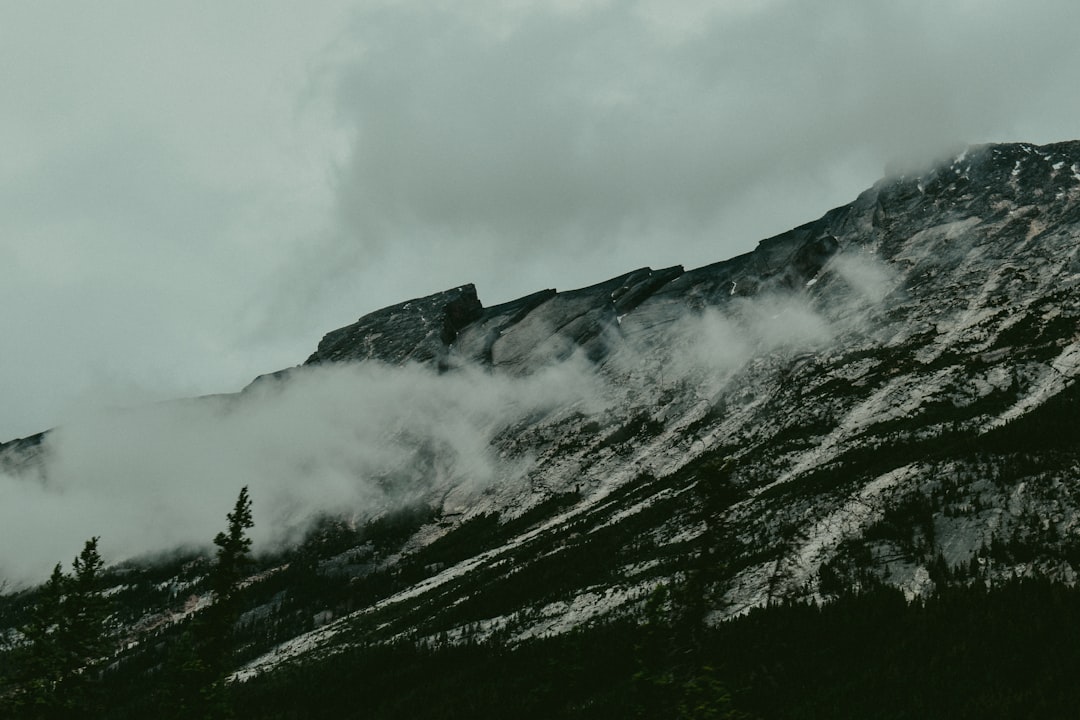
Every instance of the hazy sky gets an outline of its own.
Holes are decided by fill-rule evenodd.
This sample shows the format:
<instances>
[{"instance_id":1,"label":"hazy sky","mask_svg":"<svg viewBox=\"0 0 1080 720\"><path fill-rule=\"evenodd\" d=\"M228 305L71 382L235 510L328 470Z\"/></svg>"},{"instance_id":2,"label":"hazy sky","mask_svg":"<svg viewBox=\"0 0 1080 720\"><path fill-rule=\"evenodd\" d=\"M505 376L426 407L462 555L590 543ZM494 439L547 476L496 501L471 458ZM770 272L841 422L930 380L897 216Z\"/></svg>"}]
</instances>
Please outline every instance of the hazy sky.
<instances>
[{"instance_id":1,"label":"hazy sky","mask_svg":"<svg viewBox=\"0 0 1080 720\"><path fill-rule=\"evenodd\" d=\"M758 240L819 216L875 182L888 162L920 163L968 143L1016 140L1043 142L1080 138L1080 4L1074 0L887 2L860 0L555 1L411 0L396 2L241 0L206 2L0 2L0 441L57 425L96 406L135 405L163 398L237 390L256 374L299 363L325 332L380 307L471 281L487 305L551 286L569 290L640 266L701 265L752 249Z\"/></svg>"}]
</instances>

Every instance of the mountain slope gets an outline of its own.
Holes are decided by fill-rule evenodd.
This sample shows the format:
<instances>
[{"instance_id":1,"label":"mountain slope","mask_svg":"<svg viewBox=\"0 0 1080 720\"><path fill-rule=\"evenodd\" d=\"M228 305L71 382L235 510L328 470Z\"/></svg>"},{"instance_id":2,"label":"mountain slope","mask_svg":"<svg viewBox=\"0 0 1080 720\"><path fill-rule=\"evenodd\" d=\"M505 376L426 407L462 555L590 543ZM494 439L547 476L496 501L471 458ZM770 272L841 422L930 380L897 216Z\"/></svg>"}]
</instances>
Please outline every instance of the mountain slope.
<instances>
[{"instance_id":1,"label":"mountain slope","mask_svg":"<svg viewBox=\"0 0 1080 720\"><path fill-rule=\"evenodd\" d=\"M355 365L414 366L443 378L500 378L551 398L485 419L489 477L476 481L472 465L405 427L392 432L410 448L409 467L388 471L380 483L408 485L407 500L374 518L351 506L315 528L299 549L270 556L248 589L244 677L290 659L355 643L402 637L496 637L510 641L563 631L599 617L636 612L659 583L693 581L712 621L781 599L828 598L848 588L890 583L912 597L945 585L1036 573L1071 583L1080 567L1080 439L1073 426L1080 397L1075 381L1080 364L1080 142L1039 147L1023 144L981 146L927 172L887 179L814 222L762 242L754 252L699 269L641 269L579 291L544 291L486 309L470 285L387 308L327 335L305 365L262 377L232 402L284 393L312 374ZM5 467L48 466L48 436L0 447ZM142 606L141 624L177 608L181 593Z\"/></svg>"},{"instance_id":2,"label":"mountain slope","mask_svg":"<svg viewBox=\"0 0 1080 720\"><path fill-rule=\"evenodd\" d=\"M497 372L528 373L579 351L597 365L608 403L600 413L561 409L499 435L494 445L503 456L529 455L536 459L523 484L489 489L464 517L498 512L505 519L472 554L287 648L304 649L357 624L380 627L379 633L502 632L518 638L559 630L640 601L661 578L678 576L705 557L709 565L706 593L716 618L782 598L824 597L850 586L883 580L916 595L957 577L990 578L1038 572L1071 582L1076 578L1079 448L1071 426L1077 402L1080 199L1080 144L983 146L918 176L888 179L817 221L765 242L753 253L698 270L639 271L572 293L537 295L510 307L492 308L448 338L441 357L485 361ZM566 499L538 523L510 529L513 521L552 498ZM359 343L351 361L369 358ZM421 558L426 537L412 549Z\"/></svg>"}]
</instances>

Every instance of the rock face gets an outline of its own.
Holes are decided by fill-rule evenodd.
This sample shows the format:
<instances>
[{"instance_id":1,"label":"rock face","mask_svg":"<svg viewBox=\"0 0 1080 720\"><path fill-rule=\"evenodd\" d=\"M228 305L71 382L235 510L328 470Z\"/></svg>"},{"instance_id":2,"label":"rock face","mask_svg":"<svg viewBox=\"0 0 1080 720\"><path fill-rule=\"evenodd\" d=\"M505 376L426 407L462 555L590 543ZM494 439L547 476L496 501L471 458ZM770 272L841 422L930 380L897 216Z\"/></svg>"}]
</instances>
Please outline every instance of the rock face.
<instances>
[{"instance_id":1,"label":"rock face","mask_svg":"<svg viewBox=\"0 0 1080 720\"><path fill-rule=\"evenodd\" d=\"M625 336L660 329L693 311L720 309L732 301L777 292L806 292L808 301L826 304L829 286L836 286L836 272L827 273L821 286L806 290L843 246L884 263L905 276L902 287L881 289L907 291L932 279L958 280L954 273L975 267L994 273L993 264L1013 257L1042 265L1054 226L1072 227L1079 212L1072 201L1079 180L1076 143L1063 143L1042 148L1023 144L975 147L951 163L919 176L886 179L848 205L829 212L821 219L765 241L752 253L686 272L680 266L657 271L645 267L587 288L565 292L544 290L492 308L483 309L472 284L385 308L326 335L306 364L376 360L397 365L411 361L445 364L448 358L485 364L514 372L529 372L581 350L592 360L601 360ZM1080 262L1072 248L1065 248L1066 264L1057 270L1080 271ZM997 304L1012 299L998 290ZM1033 247L1024 247L1038 236L1042 240ZM910 303L892 303L910 309Z\"/></svg>"},{"instance_id":2,"label":"rock face","mask_svg":"<svg viewBox=\"0 0 1080 720\"><path fill-rule=\"evenodd\" d=\"M449 348L463 328L481 316L482 308L473 285L469 284L426 297L391 306L365 316L353 324L327 333L321 341L316 351L304 364L313 365L329 362L350 362L373 360L394 364L401 364L412 361L441 363L445 361Z\"/></svg>"},{"instance_id":3,"label":"rock face","mask_svg":"<svg viewBox=\"0 0 1080 720\"><path fill-rule=\"evenodd\" d=\"M941 584L1037 573L1072 583L1080 570L1080 436L1074 429L1080 397L1080 142L1038 147L1026 144L981 146L924 173L886 179L820 219L768 240L746 255L691 271L642 269L578 291L537 293L478 313L459 330L448 357L516 375L527 374L578 351L593 362L610 404L598 417L570 406L506 429L492 441L498 457L531 462L525 483L493 487L474 499L463 518L500 516L508 529L461 562L433 569L423 581L386 596L375 610L347 617L278 650L316 646L357 623L425 633L475 631L523 636L564 630L592 617L636 607L657 583L680 575L695 556L716 558L706 584L714 618L784 598L827 598L840 589L885 581L915 596ZM500 601L554 562L568 574L557 583L538 581L526 603ZM371 357L374 345L353 332L350 346ZM455 523L435 534L452 543ZM409 359L409 344L392 361Z\"/></svg>"},{"instance_id":4,"label":"rock face","mask_svg":"<svg viewBox=\"0 0 1080 720\"><path fill-rule=\"evenodd\" d=\"M605 357L612 335L618 335L621 318L669 281L683 273L679 267L655 272L647 267L584 289L555 294L536 307L518 322L504 327L490 348L491 363L498 368L518 372L526 372L566 358L579 349L583 350L589 359L596 361Z\"/></svg>"},{"instance_id":5,"label":"rock face","mask_svg":"<svg viewBox=\"0 0 1080 720\"><path fill-rule=\"evenodd\" d=\"M448 359L482 364L521 375L562 360L581 350L591 361L602 361L624 335L623 325L629 315L630 332L642 332L646 327L661 326L685 316L687 312L722 305L733 297L747 297L765 292L790 291L818 273L840 245L827 231L827 224L819 221L763 242L754 253L686 273L681 266L656 271L643 268L589 287L565 292L545 290L483 310L472 285L405 302L368 314L353 324L328 333L305 364L375 360L393 364L428 361L444 368Z\"/></svg>"},{"instance_id":6,"label":"rock face","mask_svg":"<svg viewBox=\"0 0 1080 720\"><path fill-rule=\"evenodd\" d=\"M913 596L952 582L973 583L1032 573L1075 583L1080 560L1080 384L1080 141L1040 147L1026 144L980 146L923 173L887 178L824 217L761 243L752 253L697 269L638 270L578 291L546 290L485 310L471 285L387 308L327 335L307 364L341 362L427 363L448 375L464 364L479 364L492 375L521 379L580 354L599 405L568 401L512 420L492 431L489 450L497 477L479 490L467 484L468 467L444 463L414 494L429 512L410 538L380 553L369 543L321 559L320 573L336 590L333 622L291 640L283 629L250 672L350 637L376 641L407 635L526 637L567 630L596 616L636 610L655 587L697 569L713 619L784 598L829 599L841 589L889 582ZM274 608L251 608L263 618Z\"/></svg>"},{"instance_id":7,"label":"rock face","mask_svg":"<svg viewBox=\"0 0 1080 720\"><path fill-rule=\"evenodd\" d=\"M0 471L16 474L20 474L28 471L32 472L40 466L43 452L42 446L46 433L38 433L29 437L16 439L6 442L0 442Z\"/></svg>"}]
</instances>

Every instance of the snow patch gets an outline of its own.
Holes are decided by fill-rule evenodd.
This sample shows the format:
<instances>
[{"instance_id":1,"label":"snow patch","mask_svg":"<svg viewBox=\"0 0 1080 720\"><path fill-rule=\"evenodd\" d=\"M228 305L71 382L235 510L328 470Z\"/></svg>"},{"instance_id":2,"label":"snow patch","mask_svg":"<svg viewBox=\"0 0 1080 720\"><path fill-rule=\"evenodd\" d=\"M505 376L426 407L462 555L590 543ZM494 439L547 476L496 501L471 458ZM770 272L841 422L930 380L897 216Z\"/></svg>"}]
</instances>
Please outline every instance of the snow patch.
<instances>
[{"instance_id":1,"label":"snow patch","mask_svg":"<svg viewBox=\"0 0 1080 720\"><path fill-rule=\"evenodd\" d=\"M1063 350L1048 366L1044 366L1043 370L1033 382L1030 391L1015 404L997 418L988 424L988 429L1001 426L1016 418L1021 416L1034 409L1075 381L1080 367L1080 341L1075 341L1063 349Z\"/></svg>"},{"instance_id":2,"label":"snow patch","mask_svg":"<svg viewBox=\"0 0 1080 720\"><path fill-rule=\"evenodd\" d=\"M592 620L608 615L617 608L629 603L642 600L660 584L661 580L653 579L627 587L614 586L599 590L587 591L576 596L571 601L557 601L540 608L538 621L530 627L516 636L516 641L523 641L532 638L563 634Z\"/></svg>"},{"instance_id":3,"label":"snow patch","mask_svg":"<svg viewBox=\"0 0 1080 720\"><path fill-rule=\"evenodd\" d=\"M930 577L928 569L924 566L920 565L915 570L912 578L907 582L901 585L901 590L904 594L906 600L910 602L916 598L925 595L933 586L933 582Z\"/></svg>"},{"instance_id":4,"label":"snow patch","mask_svg":"<svg viewBox=\"0 0 1080 720\"><path fill-rule=\"evenodd\" d=\"M777 570L792 587L803 586L815 578L823 564L844 538L861 533L863 529L883 516L885 504L883 495L903 481L917 474L917 465L907 465L889 472L868 483L855 493L840 507L815 523L808 531L806 541L794 550Z\"/></svg>"}]
</instances>

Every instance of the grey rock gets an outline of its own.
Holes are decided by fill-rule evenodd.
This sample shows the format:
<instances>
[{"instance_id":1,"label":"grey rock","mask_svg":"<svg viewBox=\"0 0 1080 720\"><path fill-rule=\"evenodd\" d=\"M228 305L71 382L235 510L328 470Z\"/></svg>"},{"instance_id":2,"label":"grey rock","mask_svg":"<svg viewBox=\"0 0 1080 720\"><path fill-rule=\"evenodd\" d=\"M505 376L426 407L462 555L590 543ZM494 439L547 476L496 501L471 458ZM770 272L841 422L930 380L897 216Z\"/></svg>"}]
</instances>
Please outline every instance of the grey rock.
<instances>
[{"instance_id":1,"label":"grey rock","mask_svg":"<svg viewBox=\"0 0 1080 720\"><path fill-rule=\"evenodd\" d=\"M461 331L454 346L455 355L461 360L490 365L492 361L492 348L500 336L509 328L517 324L534 309L554 297L557 292L553 289L546 289L513 301L484 309L479 318Z\"/></svg>"},{"instance_id":2,"label":"grey rock","mask_svg":"<svg viewBox=\"0 0 1080 720\"><path fill-rule=\"evenodd\" d=\"M530 312L517 323L503 329L491 348L491 362L497 368L516 373L527 372L547 364L565 359L580 349L592 360L598 360L605 355L611 338L608 334L617 332L620 316L630 311L657 289L682 273L681 267L658 271L644 268L590 287L556 294Z\"/></svg>"},{"instance_id":3,"label":"grey rock","mask_svg":"<svg viewBox=\"0 0 1080 720\"><path fill-rule=\"evenodd\" d=\"M362 317L355 323L327 333L320 342L316 351L304 364L311 365L333 362L374 360L398 365L410 361L444 363L449 349L461 330L481 316L482 308L473 285L469 284L453 289L391 306Z\"/></svg>"}]
</instances>

